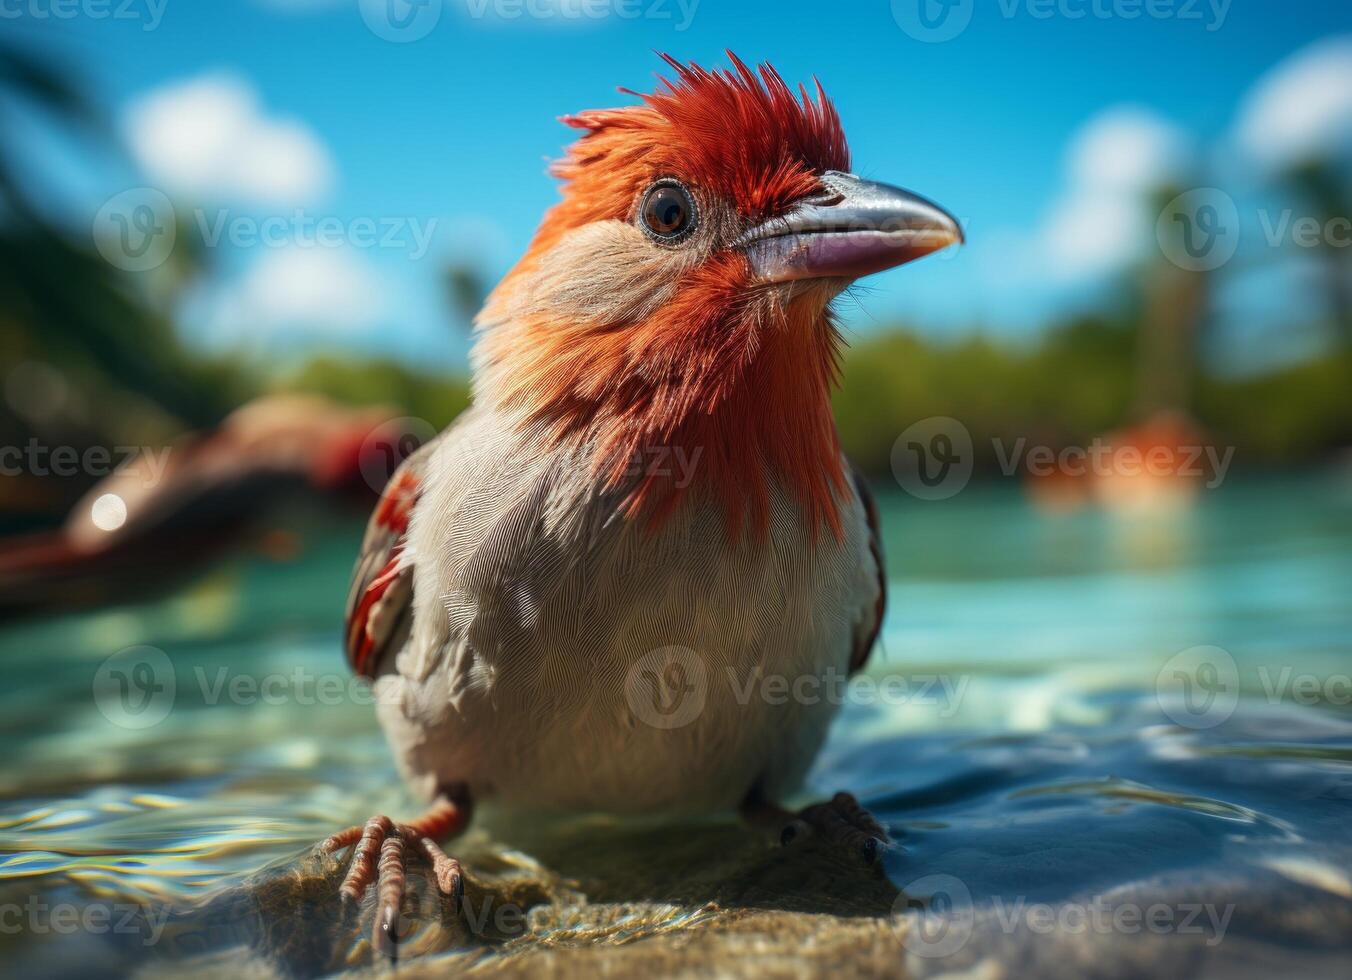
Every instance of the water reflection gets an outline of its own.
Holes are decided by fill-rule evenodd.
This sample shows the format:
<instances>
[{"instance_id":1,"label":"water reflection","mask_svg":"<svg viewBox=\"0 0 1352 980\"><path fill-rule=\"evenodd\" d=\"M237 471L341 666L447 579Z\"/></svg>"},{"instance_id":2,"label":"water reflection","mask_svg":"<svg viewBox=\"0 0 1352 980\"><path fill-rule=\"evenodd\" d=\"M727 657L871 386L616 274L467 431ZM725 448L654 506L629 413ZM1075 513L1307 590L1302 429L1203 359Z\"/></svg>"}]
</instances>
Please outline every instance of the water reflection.
<instances>
[{"instance_id":1,"label":"water reflection","mask_svg":"<svg viewBox=\"0 0 1352 980\"><path fill-rule=\"evenodd\" d=\"M851 699L811 779L814 793L851 788L888 824L897 842L880 874L847 867L809 847L787 853L723 820L685 828L631 827L592 817L570 826L475 832L460 851L473 875L473 900L522 912L518 928L460 919L413 873L422 911L405 945L463 966L489 959L517 969L564 950L635 946L633 966L652 970L692 931L732 956L739 940L804 955L807 946L865 965L903 962L917 974L978 967L991 956L1038 973L1074 973L1124 934L1041 934L1008 917L1010 903L1050 903L1057 909L1198 899L1233 910L1221 945L1169 935L1122 950L1124 965L1222 963L1241 971L1284 961L1274 951L1294 948L1317 974L1352 936L1352 722L1339 680L1352 671L1352 523L1348 501L1326 482L1227 487L1166 524L1033 512L1016 493L978 487L938 505L896 497L884 502L893 597L873 678L902 677L893 698ZM336 639L347 570L359 527L311 527L312 551L290 566L236 563L162 603L15 626L0 636L13 683L0 692L8 764L0 775L0 904L101 902L167 912L163 939L85 930L58 945L27 910L23 929L0 936L0 954L33 971L100 968L115 972L157 955L191 956L201 972L233 945L299 974L339 970L369 958L363 912L336 905L335 865L299 854L334 828L381 810L408 811L369 706L349 684ZM142 643L168 653L173 703L158 725L119 727L93 697L95 674L113 651ZM1202 644L1231 656L1237 685L1223 713L1182 714L1159 679L1172 657ZM970 927L961 949L938 959L918 954L908 929L925 923L925 887L960 884Z\"/></svg>"}]
</instances>

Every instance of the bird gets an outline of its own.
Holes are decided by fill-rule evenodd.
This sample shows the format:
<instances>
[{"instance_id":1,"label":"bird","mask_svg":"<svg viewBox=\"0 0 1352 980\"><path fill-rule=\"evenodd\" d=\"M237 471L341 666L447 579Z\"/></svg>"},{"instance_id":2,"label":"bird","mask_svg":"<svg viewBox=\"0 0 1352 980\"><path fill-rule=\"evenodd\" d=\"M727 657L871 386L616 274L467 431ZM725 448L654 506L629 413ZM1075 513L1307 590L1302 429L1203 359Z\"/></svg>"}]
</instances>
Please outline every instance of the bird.
<instances>
[{"instance_id":1,"label":"bird","mask_svg":"<svg viewBox=\"0 0 1352 980\"><path fill-rule=\"evenodd\" d=\"M238 407L213 428L186 434L170 445L144 448L94 485L70 510L63 527L0 539L0 622L38 613L141 599L182 584L184 579L246 543L264 545L267 555L287 556L296 538L277 517L277 508L299 502L368 508L388 475L418 443L420 434L387 406L347 407L317 394L263 394Z\"/></svg>"},{"instance_id":2,"label":"bird","mask_svg":"<svg viewBox=\"0 0 1352 980\"><path fill-rule=\"evenodd\" d=\"M339 892L353 902L375 887L374 941L393 942L410 851L425 858L442 893L463 894L464 868L440 846L467 828L477 802L529 813L573 811L668 815L731 812L779 831L783 843L815 834L873 863L890 841L884 827L847 792L792 813L781 804L798 789L826 736L839 699L768 696L759 679L846 676L863 668L881 630L887 590L878 514L866 482L844 456L830 409L843 340L831 303L855 280L964 242L959 220L925 197L853 174L839 113L818 82L792 88L768 62L753 68L728 51L730 67L709 69L668 56L653 92L620 89L633 103L562 117L581 133L552 170L562 189L519 261L495 287L475 321L471 406L395 472L371 518L353 574L344 635L348 664L373 685L377 714L403 779L429 810L412 821L377 816L322 841L323 854L350 853Z\"/></svg>"}]
</instances>

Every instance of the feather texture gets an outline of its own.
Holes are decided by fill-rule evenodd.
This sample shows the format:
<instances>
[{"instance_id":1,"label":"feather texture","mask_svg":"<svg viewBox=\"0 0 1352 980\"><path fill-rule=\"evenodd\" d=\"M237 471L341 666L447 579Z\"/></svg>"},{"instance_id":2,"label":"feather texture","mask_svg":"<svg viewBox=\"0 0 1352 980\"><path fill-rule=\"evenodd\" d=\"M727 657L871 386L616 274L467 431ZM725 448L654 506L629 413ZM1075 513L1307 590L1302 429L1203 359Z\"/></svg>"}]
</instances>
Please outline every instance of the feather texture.
<instances>
[{"instance_id":1,"label":"feather texture","mask_svg":"<svg viewBox=\"0 0 1352 980\"><path fill-rule=\"evenodd\" d=\"M354 579L348 637L356 669L374 675L379 715L405 777L427 797L452 783L508 805L625 811L703 810L736 806L753 788L773 799L793 791L817 752L839 704L828 685L862 666L882 620L882 573L876 521L841 452L830 408L840 340L828 308L844 281L817 280L759 289L736 242L751 224L777 215L820 188L823 171L849 167L839 118L823 94L794 93L770 67L716 72L666 59L676 76L630 107L581 113L565 121L585 131L556 171L565 181L563 200L548 213L524 257L495 290L476 323L474 406L397 476L375 516ZM688 186L702 220L678 248L653 241L634 220L641 195L660 176ZM681 703L653 714L635 684L654 697L668 668L679 668ZM793 694L772 693L766 684L796 684Z\"/></svg>"},{"instance_id":2,"label":"feather texture","mask_svg":"<svg viewBox=\"0 0 1352 980\"><path fill-rule=\"evenodd\" d=\"M537 426L554 445L593 446L592 470L612 489L646 453L676 451L703 459L701 478L716 489L730 534L767 532L769 479L786 484L811 526L841 534L836 502L847 487L828 398L837 374L839 337L827 307L844 282L820 281L785 290L754 290L745 255L726 246L752 223L776 215L821 188L821 172L848 167L848 154L837 114L824 94L796 96L769 65L755 72L733 57L734 71L713 71L667 59L677 74L637 106L578 114L566 121L587 131L555 170L566 181L563 201L548 213L524 257L495 290L478 322L476 398ZM630 221L642 193L656 177L676 176L693 188L706 219L695 241L677 250L655 246ZM658 524L674 511L685 491L669 474L654 474L633 486L627 508Z\"/></svg>"}]
</instances>

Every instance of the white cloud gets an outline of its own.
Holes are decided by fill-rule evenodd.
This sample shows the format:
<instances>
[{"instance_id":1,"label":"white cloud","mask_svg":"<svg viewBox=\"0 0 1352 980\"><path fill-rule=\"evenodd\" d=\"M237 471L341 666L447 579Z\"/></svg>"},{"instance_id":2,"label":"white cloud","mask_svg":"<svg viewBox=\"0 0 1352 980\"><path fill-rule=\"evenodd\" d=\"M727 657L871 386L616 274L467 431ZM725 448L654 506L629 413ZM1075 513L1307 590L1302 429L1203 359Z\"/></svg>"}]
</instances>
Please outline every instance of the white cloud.
<instances>
[{"instance_id":1,"label":"white cloud","mask_svg":"<svg viewBox=\"0 0 1352 980\"><path fill-rule=\"evenodd\" d=\"M1122 194L1098 194L1081 191L1059 200L1048 216L1041 232L1039 246L1055 279L1070 280L1107 273L1127 263L1140 252L1143 237L1148 231L1149 223L1144 214L1141 200Z\"/></svg>"},{"instance_id":2,"label":"white cloud","mask_svg":"<svg viewBox=\"0 0 1352 980\"><path fill-rule=\"evenodd\" d=\"M1117 106L1091 119L1072 139L1067 150L1066 184L1061 196L1051 208L1041 232L1040 247L1057 279L1075 280L1108 274L1134 259L1149 240L1153 224L1148 205L1150 192L1182 173L1187 156L1187 142L1181 131L1142 108Z\"/></svg>"},{"instance_id":3,"label":"white cloud","mask_svg":"<svg viewBox=\"0 0 1352 980\"><path fill-rule=\"evenodd\" d=\"M384 297L379 278L357 253L349 249L292 246L287 248L266 250L240 280L215 294L207 318L214 339L223 342L267 341L281 335L332 335L334 331L353 334L373 327L384 311Z\"/></svg>"},{"instance_id":4,"label":"white cloud","mask_svg":"<svg viewBox=\"0 0 1352 980\"><path fill-rule=\"evenodd\" d=\"M1031 259L1021 265L1045 284L1074 285L1118 270L1141 254L1152 240L1154 216L1150 208L1150 195L1162 185L1180 178L1186 171L1190 145L1181 130L1143 108L1125 106L1111 108L1090 119L1069 141L1065 156L1063 186L1038 227L1024 236L1020 251Z\"/></svg>"},{"instance_id":5,"label":"white cloud","mask_svg":"<svg viewBox=\"0 0 1352 980\"><path fill-rule=\"evenodd\" d=\"M1149 111L1138 107L1122 106L1107 110L1090 120L1072 139L1067 152L1067 175L1072 185L1102 192L1138 195L1146 193L1177 175L1187 162L1187 142L1181 131Z\"/></svg>"},{"instance_id":6,"label":"white cloud","mask_svg":"<svg viewBox=\"0 0 1352 980\"><path fill-rule=\"evenodd\" d=\"M214 73L155 89L135 101L126 112L125 129L131 149L147 175L171 191L200 199L297 206L323 196L332 182L333 167L328 151L315 133L299 121L265 116L254 88L233 74Z\"/></svg>"},{"instance_id":7,"label":"white cloud","mask_svg":"<svg viewBox=\"0 0 1352 980\"><path fill-rule=\"evenodd\" d=\"M1352 146L1352 35L1316 42L1278 65L1259 80L1242 103L1235 138L1247 155L1267 169L1278 169L1321 156L1347 152Z\"/></svg>"}]
</instances>

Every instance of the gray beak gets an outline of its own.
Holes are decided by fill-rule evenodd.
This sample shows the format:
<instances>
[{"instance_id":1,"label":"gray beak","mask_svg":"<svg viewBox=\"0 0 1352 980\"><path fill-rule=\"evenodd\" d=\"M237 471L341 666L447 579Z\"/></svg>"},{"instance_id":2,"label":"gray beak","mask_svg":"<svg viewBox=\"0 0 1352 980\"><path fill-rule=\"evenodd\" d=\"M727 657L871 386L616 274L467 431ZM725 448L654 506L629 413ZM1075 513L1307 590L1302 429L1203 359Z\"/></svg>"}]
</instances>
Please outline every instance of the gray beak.
<instances>
[{"instance_id":1,"label":"gray beak","mask_svg":"<svg viewBox=\"0 0 1352 980\"><path fill-rule=\"evenodd\" d=\"M759 282L778 282L814 278L854 279L900 265L965 240L958 221L938 205L902 189L836 171L828 171L820 178L826 192L799 204L793 210L747 231L736 243L745 253Z\"/></svg>"}]
</instances>

